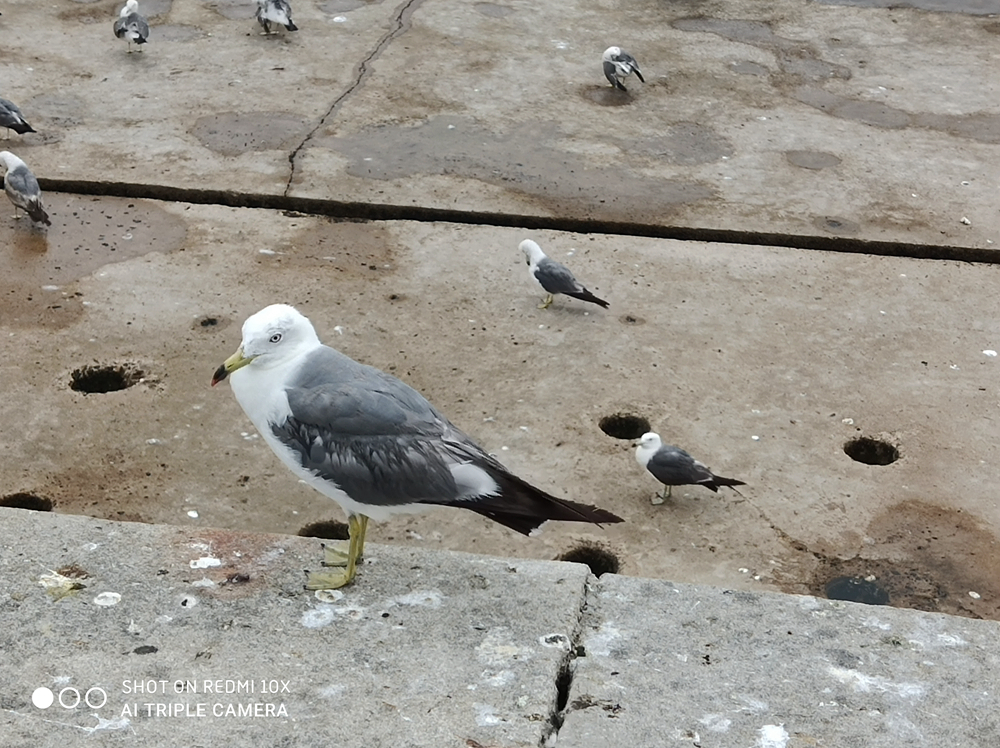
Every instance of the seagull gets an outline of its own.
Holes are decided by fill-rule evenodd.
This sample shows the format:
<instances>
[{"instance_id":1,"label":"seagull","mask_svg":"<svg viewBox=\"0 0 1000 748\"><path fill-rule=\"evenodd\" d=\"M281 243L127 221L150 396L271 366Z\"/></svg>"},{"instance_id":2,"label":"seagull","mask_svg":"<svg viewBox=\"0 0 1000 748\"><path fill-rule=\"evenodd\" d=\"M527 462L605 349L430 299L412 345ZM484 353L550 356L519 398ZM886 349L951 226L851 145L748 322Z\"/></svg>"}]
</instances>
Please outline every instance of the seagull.
<instances>
[{"instance_id":1,"label":"seagull","mask_svg":"<svg viewBox=\"0 0 1000 748\"><path fill-rule=\"evenodd\" d=\"M349 537L347 552L327 548L325 565L347 567L342 571L310 573L306 589L338 589L354 580L369 518L380 521L396 513L414 512L435 504L469 509L527 536L548 519L600 524L623 521L617 516L602 509L554 497L517 477L452 424L419 393L395 377L354 360L321 343L311 322L291 305L273 304L250 316L243 325L241 346L214 372L212 386L229 377L234 396L271 449L296 476L340 505L348 515Z\"/></svg>"},{"instance_id":2,"label":"seagull","mask_svg":"<svg viewBox=\"0 0 1000 748\"><path fill-rule=\"evenodd\" d=\"M633 56L616 46L610 46L603 54L603 69L606 77L612 86L626 93L628 91L619 79L628 77L633 71L639 80L644 83L644 79L639 69L637 62Z\"/></svg>"},{"instance_id":3,"label":"seagull","mask_svg":"<svg viewBox=\"0 0 1000 748\"><path fill-rule=\"evenodd\" d=\"M648 470L655 478L666 486L658 501L654 499L653 503L659 504L670 498L673 485L701 485L715 492L722 486L727 486L739 493L735 486L746 484L742 481L715 475L709 468L685 451L677 447L663 444L659 435L653 432L647 432L641 438L635 454L637 462Z\"/></svg>"},{"instance_id":4,"label":"seagull","mask_svg":"<svg viewBox=\"0 0 1000 748\"><path fill-rule=\"evenodd\" d=\"M538 308L543 309L548 308L553 301L554 295L560 293L599 305L606 309L609 303L595 296L577 280L569 269L560 263L547 257L538 244L532 240L526 239L520 243L519 248L525 254L530 274L542 287L548 294L546 298Z\"/></svg>"},{"instance_id":5,"label":"seagull","mask_svg":"<svg viewBox=\"0 0 1000 748\"><path fill-rule=\"evenodd\" d=\"M135 42L138 46L146 43L149 35L148 21L138 13L138 0L128 0L120 12L119 17L114 23L114 33L117 38L126 40L128 44L128 50L131 54L131 43Z\"/></svg>"},{"instance_id":6,"label":"seagull","mask_svg":"<svg viewBox=\"0 0 1000 748\"><path fill-rule=\"evenodd\" d=\"M258 6L256 17L258 21L264 29L264 34L270 34L270 23L282 24L288 31L297 31L298 27L292 22L290 5L286 0L257 0Z\"/></svg>"},{"instance_id":7,"label":"seagull","mask_svg":"<svg viewBox=\"0 0 1000 748\"><path fill-rule=\"evenodd\" d=\"M4 179L4 190L15 207L15 218L19 217L17 213L18 208L25 210L33 221L51 225L50 219L43 206L41 198L41 191L36 178L27 167L24 161L8 151L1 151L0 160L6 168Z\"/></svg>"},{"instance_id":8,"label":"seagull","mask_svg":"<svg viewBox=\"0 0 1000 748\"><path fill-rule=\"evenodd\" d=\"M6 99L0 98L0 126L7 128L7 136L9 139L9 131L13 130L18 134L24 134L30 132L36 132L24 118L20 109L12 102Z\"/></svg>"}]
</instances>

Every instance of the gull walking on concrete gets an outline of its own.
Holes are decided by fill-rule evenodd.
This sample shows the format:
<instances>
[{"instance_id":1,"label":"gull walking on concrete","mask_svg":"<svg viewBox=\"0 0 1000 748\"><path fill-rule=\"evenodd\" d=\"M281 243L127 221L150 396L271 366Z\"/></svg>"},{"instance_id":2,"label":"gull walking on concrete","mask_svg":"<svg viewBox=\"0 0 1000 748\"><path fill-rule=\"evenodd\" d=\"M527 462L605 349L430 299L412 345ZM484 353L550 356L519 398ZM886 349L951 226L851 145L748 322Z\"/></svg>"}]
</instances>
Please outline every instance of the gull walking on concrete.
<instances>
[{"instance_id":1,"label":"gull walking on concrete","mask_svg":"<svg viewBox=\"0 0 1000 748\"><path fill-rule=\"evenodd\" d=\"M634 57L617 46L611 46L603 53L603 69L606 77L612 86L626 93L628 91L621 81L634 72L638 79L644 83L644 79Z\"/></svg>"},{"instance_id":2,"label":"gull walking on concrete","mask_svg":"<svg viewBox=\"0 0 1000 748\"><path fill-rule=\"evenodd\" d=\"M117 38L126 40L128 44L128 52L131 53L131 43L136 42L141 52L141 45L146 43L149 35L149 28L147 20L138 13L138 0L128 0L120 12L119 17L114 23L114 33Z\"/></svg>"},{"instance_id":3,"label":"gull walking on concrete","mask_svg":"<svg viewBox=\"0 0 1000 748\"><path fill-rule=\"evenodd\" d=\"M530 274L548 294L539 308L544 309L551 305L555 294L563 294L607 308L609 303L597 297L578 281L567 267L545 255L538 244L532 240L526 239L520 243L519 248L525 255Z\"/></svg>"},{"instance_id":4,"label":"gull walking on concrete","mask_svg":"<svg viewBox=\"0 0 1000 748\"><path fill-rule=\"evenodd\" d=\"M363 547L368 519L383 520L396 513L413 512L434 504L468 509L526 535L548 520L612 523L622 519L605 510L555 497L518 478L453 425L420 394L391 375L362 364L321 343L310 321L291 306L279 304L267 307L247 319L242 328L242 346L216 370L212 385L228 377L236 399L271 449L298 478L338 503L348 515L350 540L346 552L327 549L325 565L346 567L341 571L312 573L308 580L308 589L333 589L352 582Z\"/></svg>"},{"instance_id":5,"label":"gull walking on concrete","mask_svg":"<svg viewBox=\"0 0 1000 748\"><path fill-rule=\"evenodd\" d=\"M27 212L31 219L36 222L51 225L50 219L44 208L41 198L41 191L36 178L20 158L8 151L1 151L0 159L6 170L4 178L4 189L8 197L15 207L15 218L20 218L16 210L20 208Z\"/></svg>"},{"instance_id":6,"label":"gull walking on concrete","mask_svg":"<svg viewBox=\"0 0 1000 748\"><path fill-rule=\"evenodd\" d=\"M9 131L12 130L19 134L24 134L30 132L36 132L25 119L20 109L12 102L6 99L0 98L0 126L7 128L7 138L9 138Z\"/></svg>"},{"instance_id":7,"label":"gull walking on concrete","mask_svg":"<svg viewBox=\"0 0 1000 748\"><path fill-rule=\"evenodd\" d=\"M287 0L257 0L258 6L256 17L263 29L265 34L270 34L270 23L283 25L288 31L297 31L298 27L293 22L291 16L291 9Z\"/></svg>"},{"instance_id":8,"label":"gull walking on concrete","mask_svg":"<svg viewBox=\"0 0 1000 748\"><path fill-rule=\"evenodd\" d=\"M667 487L652 503L659 504L670 498L673 485L701 485L715 492L722 486L727 486L739 493L735 486L746 485L743 481L717 476L705 465L680 448L663 444L659 435L653 432L647 432L641 438L635 454L637 462L648 470L655 478Z\"/></svg>"}]
</instances>

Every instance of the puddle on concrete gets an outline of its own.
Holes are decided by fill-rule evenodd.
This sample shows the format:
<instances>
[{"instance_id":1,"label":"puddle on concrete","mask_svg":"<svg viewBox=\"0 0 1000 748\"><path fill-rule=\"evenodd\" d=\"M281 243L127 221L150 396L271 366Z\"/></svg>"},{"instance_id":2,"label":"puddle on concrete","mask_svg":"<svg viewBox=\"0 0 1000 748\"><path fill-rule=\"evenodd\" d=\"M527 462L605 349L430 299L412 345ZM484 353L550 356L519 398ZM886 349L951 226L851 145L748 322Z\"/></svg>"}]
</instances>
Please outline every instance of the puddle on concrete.
<instances>
[{"instance_id":1,"label":"puddle on concrete","mask_svg":"<svg viewBox=\"0 0 1000 748\"><path fill-rule=\"evenodd\" d=\"M581 87L580 92L581 97L587 101L605 107L621 107L631 105L633 101L632 95L628 92L622 91L609 85L603 85L587 84Z\"/></svg>"},{"instance_id":2,"label":"puddle on concrete","mask_svg":"<svg viewBox=\"0 0 1000 748\"><path fill-rule=\"evenodd\" d=\"M205 147L226 156L237 156L247 152L273 150L291 150L300 144L313 127L306 119L283 112L226 112L199 117L190 131Z\"/></svg>"},{"instance_id":3,"label":"puddle on concrete","mask_svg":"<svg viewBox=\"0 0 1000 748\"><path fill-rule=\"evenodd\" d=\"M731 69L738 74L760 76L768 76L771 71L765 66L749 61L744 60L730 63Z\"/></svg>"},{"instance_id":4,"label":"puddle on concrete","mask_svg":"<svg viewBox=\"0 0 1000 748\"><path fill-rule=\"evenodd\" d=\"M961 511L908 500L891 507L872 521L864 533L866 540L862 556L844 560L813 553L821 563L808 584L811 594L825 597L825 588L833 580L843 577L868 580L886 593L892 606L978 618L1000 619L1000 546L995 536L975 518Z\"/></svg>"},{"instance_id":5,"label":"puddle on concrete","mask_svg":"<svg viewBox=\"0 0 1000 748\"><path fill-rule=\"evenodd\" d=\"M820 170L837 166L841 163L841 159L835 155L825 152L794 150L785 152L786 160L791 164L798 167L813 170Z\"/></svg>"},{"instance_id":6,"label":"puddle on concrete","mask_svg":"<svg viewBox=\"0 0 1000 748\"><path fill-rule=\"evenodd\" d=\"M382 126L346 137L327 136L314 140L315 144L338 151L351 160L346 169L351 176L379 180L402 179L420 174L451 175L483 181L530 197L554 212L562 210L583 211L592 218L611 220L648 220L651 215L659 220L675 206L714 197L714 190L709 186L695 181L644 178L631 171L614 167L585 168L556 145L562 136L556 124L535 122L519 126L503 135L481 128L469 120L453 116L440 116L415 127ZM634 143L622 140L623 151L631 151Z\"/></svg>"},{"instance_id":7,"label":"puddle on concrete","mask_svg":"<svg viewBox=\"0 0 1000 748\"><path fill-rule=\"evenodd\" d=\"M70 7L61 11L56 15L63 20L71 20L86 24L107 22L110 28L112 23L118 16L119 12L124 5L124 1L117 2L110 8L99 0L72 0L78 7ZM155 17L164 16L170 12L173 0L142 0L140 11L142 15L151 20ZM150 40L152 40L157 29L151 24Z\"/></svg>"},{"instance_id":8,"label":"puddle on concrete","mask_svg":"<svg viewBox=\"0 0 1000 748\"><path fill-rule=\"evenodd\" d=\"M487 16L497 18L503 18L514 12L513 8L489 2L479 2L473 6L476 11Z\"/></svg>"},{"instance_id":9,"label":"puddle on concrete","mask_svg":"<svg viewBox=\"0 0 1000 748\"><path fill-rule=\"evenodd\" d=\"M632 150L637 153L655 156L673 164L684 165L695 165L715 162L734 155L735 150L731 142L712 129L700 124L688 122L680 122L667 128L666 134L660 137L632 140Z\"/></svg>"},{"instance_id":10,"label":"puddle on concrete","mask_svg":"<svg viewBox=\"0 0 1000 748\"><path fill-rule=\"evenodd\" d=\"M366 224L351 222L338 222L332 219L321 220L303 220L304 228L298 228L293 224L284 241L273 248L273 253L261 254L259 262L263 265L315 270L328 280L355 278L374 278L378 275L394 272L396 268L395 245L385 230Z\"/></svg>"},{"instance_id":11,"label":"puddle on concrete","mask_svg":"<svg viewBox=\"0 0 1000 748\"><path fill-rule=\"evenodd\" d=\"M47 127L62 128L80 125L85 121L88 105L82 98L68 93L43 93L33 97L26 102L28 106L21 106L24 111L29 110L41 120Z\"/></svg>"},{"instance_id":12,"label":"puddle on concrete","mask_svg":"<svg viewBox=\"0 0 1000 748\"><path fill-rule=\"evenodd\" d=\"M885 8L892 9L904 7L936 12L942 12L959 13L971 15L991 15L1000 13L1000 2L996 0L815 0L821 4L873 8Z\"/></svg>"},{"instance_id":13,"label":"puddle on concrete","mask_svg":"<svg viewBox=\"0 0 1000 748\"><path fill-rule=\"evenodd\" d=\"M33 228L27 219L14 220L10 210L0 207L0 245L6 250L0 253L0 323L8 327L64 327L78 318L83 312L83 300L73 288L74 281L91 274L107 264L119 262L151 252L168 252L183 246L187 228L182 221L149 202L106 197L80 197L48 192L44 197L54 225L46 230Z\"/></svg>"}]
</instances>

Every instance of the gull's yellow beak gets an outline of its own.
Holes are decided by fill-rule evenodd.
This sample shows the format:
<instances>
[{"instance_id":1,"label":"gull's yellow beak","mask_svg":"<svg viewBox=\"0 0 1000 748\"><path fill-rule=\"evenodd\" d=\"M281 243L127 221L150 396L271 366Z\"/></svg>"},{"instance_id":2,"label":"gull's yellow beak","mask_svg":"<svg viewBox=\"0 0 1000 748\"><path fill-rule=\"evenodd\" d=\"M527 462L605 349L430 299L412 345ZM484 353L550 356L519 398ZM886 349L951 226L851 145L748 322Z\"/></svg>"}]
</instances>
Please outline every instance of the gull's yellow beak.
<instances>
[{"instance_id":1,"label":"gull's yellow beak","mask_svg":"<svg viewBox=\"0 0 1000 748\"><path fill-rule=\"evenodd\" d=\"M244 357L242 345L235 353L225 360L225 361L215 372L212 379L212 386L214 386L228 377L229 374L251 363L255 359L252 357Z\"/></svg>"}]
</instances>

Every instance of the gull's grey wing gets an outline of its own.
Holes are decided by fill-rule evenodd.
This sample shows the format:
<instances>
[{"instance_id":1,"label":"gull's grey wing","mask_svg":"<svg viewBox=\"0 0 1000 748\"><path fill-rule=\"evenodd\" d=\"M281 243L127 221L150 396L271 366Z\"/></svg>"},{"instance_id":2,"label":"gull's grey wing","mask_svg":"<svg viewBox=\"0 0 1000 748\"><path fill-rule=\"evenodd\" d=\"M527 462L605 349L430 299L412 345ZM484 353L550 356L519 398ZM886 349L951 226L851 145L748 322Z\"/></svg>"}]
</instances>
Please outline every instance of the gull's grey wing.
<instances>
[{"instance_id":1,"label":"gull's grey wing","mask_svg":"<svg viewBox=\"0 0 1000 748\"><path fill-rule=\"evenodd\" d=\"M534 274L543 289L549 293L559 293L566 294L579 293L585 290L582 284L577 281L571 271L566 266L545 256L538 264Z\"/></svg>"},{"instance_id":2,"label":"gull's grey wing","mask_svg":"<svg viewBox=\"0 0 1000 748\"><path fill-rule=\"evenodd\" d=\"M425 501L437 503L459 498L459 490L450 467L463 462L494 462L411 387L388 374L356 362L326 346L311 354L299 379L286 389L291 415L284 423L272 426L273 434L298 456L303 467L326 479L331 480L356 501L387 506Z\"/></svg>"},{"instance_id":3,"label":"gull's grey wing","mask_svg":"<svg viewBox=\"0 0 1000 748\"><path fill-rule=\"evenodd\" d=\"M131 13L126 16L115 21L113 26L114 32L116 37L121 38L130 32L135 34L135 42L141 44L147 41L149 34L149 28L146 19L137 13Z\"/></svg>"},{"instance_id":4,"label":"gull's grey wing","mask_svg":"<svg viewBox=\"0 0 1000 748\"><path fill-rule=\"evenodd\" d=\"M8 100L0 98L0 127L4 127L13 130L19 134L36 131L26 121L20 109L12 102Z\"/></svg>"},{"instance_id":5,"label":"gull's grey wing","mask_svg":"<svg viewBox=\"0 0 1000 748\"><path fill-rule=\"evenodd\" d=\"M647 468L657 480L668 486L694 484L700 483L714 491L718 490L713 484L714 477L711 471L685 451L673 446L665 445L653 455L647 464Z\"/></svg>"},{"instance_id":6,"label":"gull's grey wing","mask_svg":"<svg viewBox=\"0 0 1000 748\"><path fill-rule=\"evenodd\" d=\"M39 185L34 175L24 166L19 166L7 172L4 181L5 190L12 201L19 207L27 209L27 205L33 198L37 199L41 193Z\"/></svg>"},{"instance_id":7,"label":"gull's grey wing","mask_svg":"<svg viewBox=\"0 0 1000 748\"><path fill-rule=\"evenodd\" d=\"M603 67L604 73L608 81L614 86L622 90L625 90L624 86L619 82L617 75L617 67L613 62L607 61L603 61Z\"/></svg>"}]
</instances>

